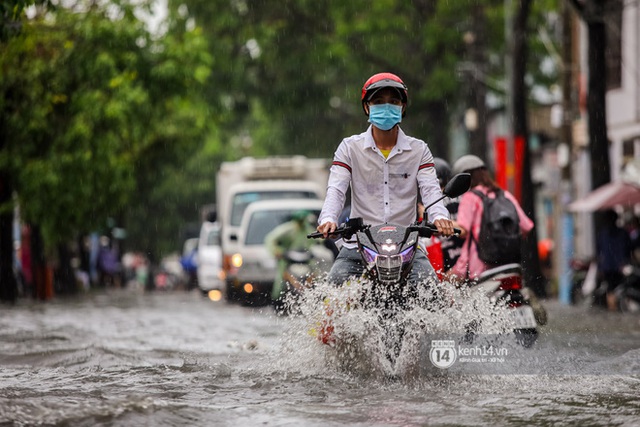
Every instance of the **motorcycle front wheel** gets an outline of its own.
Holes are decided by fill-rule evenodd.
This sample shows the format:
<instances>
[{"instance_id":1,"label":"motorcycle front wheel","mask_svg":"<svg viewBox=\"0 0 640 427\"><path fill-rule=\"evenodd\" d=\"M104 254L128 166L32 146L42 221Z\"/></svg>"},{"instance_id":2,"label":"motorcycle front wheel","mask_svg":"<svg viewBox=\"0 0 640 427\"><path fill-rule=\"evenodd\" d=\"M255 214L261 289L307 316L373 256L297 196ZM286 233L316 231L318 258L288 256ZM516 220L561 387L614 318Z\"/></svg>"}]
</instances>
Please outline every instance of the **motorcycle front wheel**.
<instances>
[{"instance_id":1,"label":"motorcycle front wheel","mask_svg":"<svg viewBox=\"0 0 640 427\"><path fill-rule=\"evenodd\" d=\"M536 328L526 328L524 329L514 329L514 332L516 340L519 344L526 348L532 347L536 341L538 337L538 332Z\"/></svg>"},{"instance_id":2,"label":"motorcycle front wheel","mask_svg":"<svg viewBox=\"0 0 640 427\"><path fill-rule=\"evenodd\" d=\"M640 301L634 299L624 294L619 297L619 302L618 302L620 310L624 313L636 313L640 312Z\"/></svg>"}]
</instances>

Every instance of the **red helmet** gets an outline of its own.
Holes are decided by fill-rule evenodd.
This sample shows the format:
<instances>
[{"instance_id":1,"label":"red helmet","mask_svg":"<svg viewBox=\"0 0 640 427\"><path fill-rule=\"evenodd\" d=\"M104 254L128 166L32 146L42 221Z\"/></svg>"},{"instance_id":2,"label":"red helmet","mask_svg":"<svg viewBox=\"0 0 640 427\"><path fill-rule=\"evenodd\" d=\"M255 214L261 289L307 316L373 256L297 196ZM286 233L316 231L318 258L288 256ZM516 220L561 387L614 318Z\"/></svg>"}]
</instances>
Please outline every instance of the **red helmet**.
<instances>
[{"instance_id":1,"label":"red helmet","mask_svg":"<svg viewBox=\"0 0 640 427\"><path fill-rule=\"evenodd\" d=\"M388 87L395 88L400 93L402 102L407 104L408 96L407 88L403 81L395 74L385 72L383 73L379 73L372 76L363 85L361 97L362 105L366 113L365 105L370 99L373 94L382 88Z\"/></svg>"}]
</instances>

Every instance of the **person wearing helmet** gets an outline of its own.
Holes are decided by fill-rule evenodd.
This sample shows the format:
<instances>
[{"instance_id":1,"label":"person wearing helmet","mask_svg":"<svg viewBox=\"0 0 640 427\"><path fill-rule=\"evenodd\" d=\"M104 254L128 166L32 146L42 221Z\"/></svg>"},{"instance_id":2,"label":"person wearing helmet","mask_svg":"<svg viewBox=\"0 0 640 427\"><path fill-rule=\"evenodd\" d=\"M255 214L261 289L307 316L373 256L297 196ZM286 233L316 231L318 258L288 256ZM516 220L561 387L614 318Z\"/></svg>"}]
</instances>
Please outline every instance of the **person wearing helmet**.
<instances>
[{"instance_id":1,"label":"person wearing helmet","mask_svg":"<svg viewBox=\"0 0 640 427\"><path fill-rule=\"evenodd\" d=\"M455 235L445 239L438 239L437 236L431 240L437 240L441 251L441 266L443 274L449 271L457 261L460 255L462 247L464 243L464 239ZM453 175L451 165L445 160L436 156L434 160L436 172L441 188L444 188ZM449 213L452 220L456 221L460 197L456 198L448 198L444 199L444 203Z\"/></svg>"},{"instance_id":2,"label":"person wearing helmet","mask_svg":"<svg viewBox=\"0 0 640 427\"><path fill-rule=\"evenodd\" d=\"M463 194L460 198L457 215L456 222L461 231L460 237L465 239L459 258L450 271L450 278L457 281L473 279L489 268L478 256L477 243L480 230L483 211L483 200L476 192L480 192L491 198L495 198L498 191L503 191L505 195L514 205L518 215L521 234L527 234L533 227L533 221L525 214L517 200L510 192L501 189L491 177L484 161L475 155L464 155L455 162L452 171L454 175L460 173L469 173L471 177L470 190Z\"/></svg>"},{"instance_id":3,"label":"person wearing helmet","mask_svg":"<svg viewBox=\"0 0 640 427\"><path fill-rule=\"evenodd\" d=\"M436 173L441 188L444 188L452 176L452 172L451 167L446 160L439 157L435 157L434 162Z\"/></svg>"},{"instance_id":4,"label":"person wearing helmet","mask_svg":"<svg viewBox=\"0 0 640 427\"><path fill-rule=\"evenodd\" d=\"M347 191L351 188L351 217L361 217L365 223L374 224L388 223L408 226L416 221L416 209L418 198L416 186L426 206L443 195L437 179L433 155L424 141L405 135L399 125L406 112L408 97L407 87L397 75L390 73L377 73L367 80L362 88L361 97L362 107L370 125L365 132L343 139L335 152L328 182L327 193L323 208L319 217L317 230L326 237L338 227L338 218L343 207ZM345 241L331 269L329 278L333 283L340 284L353 276L360 277L364 270L355 240ZM453 234L453 224L441 200L428 209L427 218L434 223L440 233L447 236ZM418 250L410 278L414 283L427 277L435 279L435 273L424 253Z\"/></svg>"},{"instance_id":5,"label":"person wearing helmet","mask_svg":"<svg viewBox=\"0 0 640 427\"><path fill-rule=\"evenodd\" d=\"M445 160L441 158L437 157L433 159L434 161L436 173L441 189L445 187L453 175L452 174L452 170L450 164ZM457 213L459 198L445 198L444 201L445 206L449 212L451 219L455 221Z\"/></svg>"},{"instance_id":6,"label":"person wearing helmet","mask_svg":"<svg viewBox=\"0 0 640 427\"><path fill-rule=\"evenodd\" d=\"M306 236L314 231L315 216L312 212L305 210L298 210L292 214L290 220L279 225L265 236L265 246L268 252L274 256L277 262L277 270L271 295L272 302L275 304L279 303L283 295L285 289L283 276L287 267L287 262L284 255L291 250L307 252L314 245L322 246L321 242L308 239Z\"/></svg>"}]
</instances>

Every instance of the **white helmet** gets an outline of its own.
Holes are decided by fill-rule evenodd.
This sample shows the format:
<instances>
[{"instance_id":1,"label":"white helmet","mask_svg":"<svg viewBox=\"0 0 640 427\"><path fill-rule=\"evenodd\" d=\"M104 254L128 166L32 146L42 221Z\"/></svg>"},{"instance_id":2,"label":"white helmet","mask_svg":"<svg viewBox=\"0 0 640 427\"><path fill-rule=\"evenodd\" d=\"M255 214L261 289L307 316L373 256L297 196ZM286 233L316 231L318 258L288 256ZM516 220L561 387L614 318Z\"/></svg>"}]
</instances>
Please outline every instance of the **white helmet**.
<instances>
[{"instance_id":1,"label":"white helmet","mask_svg":"<svg viewBox=\"0 0 640 427\"><path fill-rule=\"evenodd\" d=\"M455 162L453 166L453 175L457 174L471 171L472 170L486 167L485 163L478 157L474 155L464 155Z\"/></svg>"}]
</instances>

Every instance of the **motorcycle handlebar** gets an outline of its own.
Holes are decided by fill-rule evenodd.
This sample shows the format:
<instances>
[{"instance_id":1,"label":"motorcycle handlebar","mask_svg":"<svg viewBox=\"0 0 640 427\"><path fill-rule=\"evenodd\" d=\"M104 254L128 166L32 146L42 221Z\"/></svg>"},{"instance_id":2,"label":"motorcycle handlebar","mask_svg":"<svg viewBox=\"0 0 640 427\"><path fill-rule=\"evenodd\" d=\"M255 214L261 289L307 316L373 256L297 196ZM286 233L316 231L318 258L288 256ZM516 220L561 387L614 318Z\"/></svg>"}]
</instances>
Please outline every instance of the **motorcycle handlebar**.
<instances>
[{"instance_id":1,"label":"motorcycle handlebar","mask_svg":"<svg viewBox=\"0 0 640 427\"><path fill-rule=\"evenodd\" d=\"M320 238L324 236L323 233L317 232L313 232L315 233L308 234L307 237L308 238ZM328 234L333 234L331 233L330 233Z\"/></svg>"},{"instance_id":2,"label":"motorcycle handlebar","mask_svg":"<svg viewBox=\"0 0 640 427\"><path fill-rule=\"evenodd\" d=\"M339 236L343 237L349 235L349 236L355 233L355 232L363 230L369 227L359 228L358 227L354 228L348 227L343 225L332 232L327 233L328 236ZM308 234L306 238L322 238L324 237L323 233L319 232L313 232L315 233Z\"/></svg>"},{"instance_id":3,"label":"motorcycle handlebar","mask_svg":"<svg viewBox=\"0 0 640 427\"><path fill-rule=\"evenodd\" d=\"M432 223L426 222L421 225L417 225L411 226L407 228L407 232L417 231L421 237L430 237L434 234L438 233L437 227ZM342 236L346 234L352 234L357 231L361 231L358 229L354 229L344 226L338 228L332 232L328 233L328 236ZM306 238L320 238L324 237L323 233L319 232L313 232L315 233L308 234ZM460 235L462 231L458 228L454 228L454 235Z\"/></svg>"}]
</instances>

